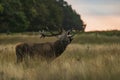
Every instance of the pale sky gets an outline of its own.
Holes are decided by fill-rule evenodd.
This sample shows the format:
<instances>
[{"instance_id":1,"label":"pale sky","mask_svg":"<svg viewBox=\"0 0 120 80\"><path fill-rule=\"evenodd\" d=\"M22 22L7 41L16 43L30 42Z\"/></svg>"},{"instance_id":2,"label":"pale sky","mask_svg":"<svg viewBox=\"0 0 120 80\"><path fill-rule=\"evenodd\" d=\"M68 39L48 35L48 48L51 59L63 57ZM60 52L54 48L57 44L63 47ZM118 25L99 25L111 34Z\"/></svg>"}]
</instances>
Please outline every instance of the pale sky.
<instances>
[{"instance_id":1,"label":"pale sky","mask_svg":"<svg viewBox=\"0 0 120 80\"><path fill-rule=\"evenodd\" d=\"M68 4L72 5L72 7L75 11L76 9L76 12L80 14L83 21L87 24L86 31L104 30L120 30L120 0L64 0L68 2Z\"/></svg>"}]
</instances>

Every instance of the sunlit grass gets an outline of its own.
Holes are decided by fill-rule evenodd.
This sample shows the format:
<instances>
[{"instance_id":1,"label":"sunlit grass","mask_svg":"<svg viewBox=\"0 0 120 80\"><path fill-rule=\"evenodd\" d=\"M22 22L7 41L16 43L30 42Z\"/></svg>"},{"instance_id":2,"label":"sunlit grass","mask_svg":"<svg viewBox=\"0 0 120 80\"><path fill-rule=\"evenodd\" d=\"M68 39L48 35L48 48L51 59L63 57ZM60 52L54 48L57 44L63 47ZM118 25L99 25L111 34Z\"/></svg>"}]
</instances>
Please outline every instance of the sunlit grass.
<instances>
[{"instance_id":1,"label":"sunlit grass","mask_svg":"<svg viewBox=\"0 0 120 80\"><path fill-rule=\"evenodd\" d=\"M0 35L0 43L1 45L8 44L16 44L22 42L34 42L38 43L49 42L47 41L51 42L56 40L58 38L56 37L47 37L44 39L45 38L40 38L40 35L38 34L34 35L30 35L26 34L28 35L24 34L19 34L7 35L3 34L5 35Z\"/></svg>"},{"instance_id":2,"label":"sunlit grass","mask_svg":"<svg viewBox=\"0 0 120 80\"><path fill-rule=\"evenodd\" d=\"M112 36L103 35L101 32L101 34L99 33L100 34L96 33L81 33L77 35L76 34L76 39L74 39L73 43L87 44L105 44L118 43L120 44L120 40L119 36L114 35Z\"/></svg>"},{"instance_id":3,"label":"sunlit grass","mask_svg":"<svg viewBox=\"0 0 120 80\"><path fill-rule=\"evenodd\" d=\"M70 44L62 55L52 62L48 64L46 61L42 61L39 59L31 59L27 62L24 62L20 64L16 64L15 46L22 41L20 40L19 39L24 38L25 41L34 42L37 40L39 42L56 41L54 40L58 38L52 37L54 38L49 38L41 39L37 36L31 37L33 36L27 35L26 37L21 35L20 35L17 42L15 43L10 43L8 37L6 42L3 41L2 45L0 45L0 80L120 80L120 43L116 42L117 41L112 41L108 43L104 42L104 38L105 39L120 39L119 37L114 38L114 36L112 37L105 36L99 35L100 40L99 38L95 43L93 40L96 37L92 34L83 34L81 35L77 35L72 43ZM81 44L81 42L86 42L83 40L86 39L87 39L88 36L88 43ZM102 38L103 40L100 45L99 43L98 43ZM11 36L8 36L14 38L16 37ZM89 39L90 37L91 35L91 39ZM84 39L80 39L83 38L84 38Z\"/></svg>"}]
</instances>

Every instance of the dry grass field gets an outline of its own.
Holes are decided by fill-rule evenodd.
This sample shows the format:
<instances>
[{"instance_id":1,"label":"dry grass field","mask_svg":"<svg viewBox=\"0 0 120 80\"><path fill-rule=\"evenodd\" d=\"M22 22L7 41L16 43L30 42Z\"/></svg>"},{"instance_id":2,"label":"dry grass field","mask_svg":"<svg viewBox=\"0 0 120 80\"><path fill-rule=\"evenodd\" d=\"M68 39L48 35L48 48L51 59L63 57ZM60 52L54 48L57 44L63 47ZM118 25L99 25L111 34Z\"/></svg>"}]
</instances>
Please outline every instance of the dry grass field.
<instances>
[{"instance_id":1,"label":"dry grass field","mask_svg":"<svg viewBox=\"0 0 120 80\"><path fill-rule=\"evenodd\" d=\"M120 36L112 35L110 36L101 34L91 33L82 33L76 35L72 43L70 44L62 55L52 62L48 64L46 61L42 61L38 59L31 60L31 58L27 63L26 61L20 64L16 64L15 46L20 43L23 42L41 42L54 41L58 38L52 37L41 39L40 39L38 35L33 35L17 34L9 35L1 34L0 37L0 80L120 80Z\"/></svg>"}]
</instances>

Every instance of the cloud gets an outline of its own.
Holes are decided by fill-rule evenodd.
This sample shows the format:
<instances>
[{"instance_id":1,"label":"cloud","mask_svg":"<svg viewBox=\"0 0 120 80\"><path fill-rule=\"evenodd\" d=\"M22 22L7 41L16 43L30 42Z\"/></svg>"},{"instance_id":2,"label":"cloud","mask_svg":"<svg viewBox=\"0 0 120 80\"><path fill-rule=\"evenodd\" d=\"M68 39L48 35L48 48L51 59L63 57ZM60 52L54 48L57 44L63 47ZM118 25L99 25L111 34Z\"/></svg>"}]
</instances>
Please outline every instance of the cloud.
<instances>
[{"instance_id":1,"label":"cloud","mask_svg":"<svg viewBox=\"0 0 120 80\"><path fill-rule=\"evenodd\" d=\"M120 7L119 3L120 5L120 0L66 0L68 3L72 5L72 6L77 12L81 14L92 15L104 16L109 15L120 15L120 9L119 11Z\"/></svg>"},{"instance_id":2,"label":"cloud","mask_svg":"<svg viewBox=\"0 0 120 80\"><path fill-rule=\"evenodd\" d=\"M120 2L120 0L64 0L71 3L80 4L78 3L87 4L119 4Z\"/></svg>"},{"instance_id":3,"label":"cloud","mask_svg":"<svg viewBox=\"0 0 120 80\"><path fill-rule=\"evenodd\" d=\"M102 30L120 30L120 21L119 23L120 19L120 0L66 0L68 3L72 5L73 9L75 9L80 15L81 13L81 17L86 24L87 24L86 31Z\"/></svg>"},{"instance_id":4,"label":"cloud","mask_svg":"<svg viewBox=\"0 0 120 80\"><path fill-rule=\"evenodd\" d=\"M120 25L119 20L120 22L120 17L118 16L85 16L83 19L86 23L87 24L86 31L90 31L99 30L120 30Z\"/></svg>"}]
</instances>

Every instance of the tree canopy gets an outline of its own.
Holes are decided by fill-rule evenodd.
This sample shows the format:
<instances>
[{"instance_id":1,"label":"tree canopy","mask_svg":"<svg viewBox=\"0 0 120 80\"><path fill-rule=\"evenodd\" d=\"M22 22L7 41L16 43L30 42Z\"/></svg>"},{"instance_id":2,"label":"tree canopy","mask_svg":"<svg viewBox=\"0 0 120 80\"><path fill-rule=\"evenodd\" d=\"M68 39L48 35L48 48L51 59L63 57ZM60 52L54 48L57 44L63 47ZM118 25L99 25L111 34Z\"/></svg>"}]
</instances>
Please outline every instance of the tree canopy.
<instances>
[{"instance_id":1,"label":"tree canopy","mask_svg":"<svg viewBox=\"0 0 120 80\"><path fill-rule=\"evenodd\" d=\"M74 10L72 9L71 5L69 5L66 1L62 0L0 0L0 32L8 32L6 31L15 32L33 31L46 30L48 30L55 31L60 29L61 28L66 30L71 29L83 30L84 29L83 24L84 26L84 23L81 18L79 14Z\"/></svg>"}]
</instances>

